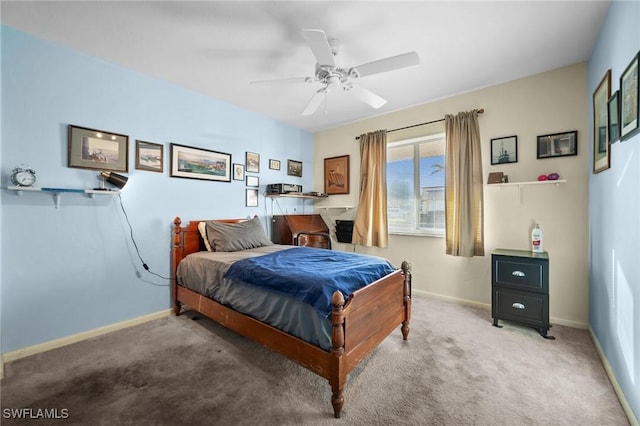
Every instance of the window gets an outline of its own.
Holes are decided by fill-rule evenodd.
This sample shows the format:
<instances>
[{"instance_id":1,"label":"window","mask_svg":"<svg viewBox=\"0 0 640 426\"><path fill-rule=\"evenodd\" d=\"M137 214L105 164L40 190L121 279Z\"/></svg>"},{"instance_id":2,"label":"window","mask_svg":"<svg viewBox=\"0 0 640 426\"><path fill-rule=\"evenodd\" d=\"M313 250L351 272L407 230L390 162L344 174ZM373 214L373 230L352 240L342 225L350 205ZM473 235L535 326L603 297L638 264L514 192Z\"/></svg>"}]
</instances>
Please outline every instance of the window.
<instances>
[{"instance_id":1,"label":"window","mask_svg":"<svg viewBox=\"0 0 640 426\"><path fill-rule=\"evenodd\" d=\"M434 135L387 143L387 200L389 233L394 234L410 234L444 236L445 232L445 202L444 198L445 174L445 133L439 133Z\"/></svg>"}]
</instances>

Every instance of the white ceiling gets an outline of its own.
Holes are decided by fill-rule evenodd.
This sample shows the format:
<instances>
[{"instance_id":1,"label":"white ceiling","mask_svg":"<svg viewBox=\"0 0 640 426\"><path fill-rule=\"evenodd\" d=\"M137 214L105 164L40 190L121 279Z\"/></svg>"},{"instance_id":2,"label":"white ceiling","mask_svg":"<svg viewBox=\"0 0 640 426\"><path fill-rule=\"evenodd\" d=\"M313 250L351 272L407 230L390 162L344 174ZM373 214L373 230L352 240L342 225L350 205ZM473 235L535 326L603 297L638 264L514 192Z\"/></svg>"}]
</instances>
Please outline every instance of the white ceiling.
<instances>
[{"instance_id":1,"label":"white ceiling","mask_svg":"<svg viewBox=\"0 0 640 426\"><path fill-rule=\"evenodd\" d=\"M609 5L609 1L388 1L331 2L327 1L203 1L127 1L45 2L1 0L0 7L2 23L37 36L230 103L312 132L443 98L588 60ZM302 111L321 83L294 83L267 85L249 85L249 81L314 76L315 58L300 33L300 29L323 29L328 37L338 39L343 46L335 61L345 66L352 66L415 50L420 58L420 66L364 77L356 83L389 101L377 110L340 91L332 91L326 97L326 103L312 116L301 116Z\"/></svg>"}]
</instances>

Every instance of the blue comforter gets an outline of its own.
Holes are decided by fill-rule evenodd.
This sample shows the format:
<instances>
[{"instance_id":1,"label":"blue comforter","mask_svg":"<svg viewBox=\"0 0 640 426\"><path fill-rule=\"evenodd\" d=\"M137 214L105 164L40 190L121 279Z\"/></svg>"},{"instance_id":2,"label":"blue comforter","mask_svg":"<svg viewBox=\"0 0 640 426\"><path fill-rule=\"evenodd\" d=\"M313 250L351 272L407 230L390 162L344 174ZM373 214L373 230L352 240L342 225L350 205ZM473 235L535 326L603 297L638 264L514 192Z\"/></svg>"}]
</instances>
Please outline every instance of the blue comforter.
<instances>
[{"instance_id":1,"label":"blue comforter","mask_svg":"<svg viewBox=\"0 0 640 426\"><path fill-rule=\"evenodd\" d=\"M326 317L331 313L331 295L337 290L341 291L345 298L355 291L396 270L387 260L381 258L352 253L305 247L296 247L273 253L241 260L234 263L225 274L225 278L242 280L247 283L276 291L309 304Z\"/></svg>"}]
</instances>

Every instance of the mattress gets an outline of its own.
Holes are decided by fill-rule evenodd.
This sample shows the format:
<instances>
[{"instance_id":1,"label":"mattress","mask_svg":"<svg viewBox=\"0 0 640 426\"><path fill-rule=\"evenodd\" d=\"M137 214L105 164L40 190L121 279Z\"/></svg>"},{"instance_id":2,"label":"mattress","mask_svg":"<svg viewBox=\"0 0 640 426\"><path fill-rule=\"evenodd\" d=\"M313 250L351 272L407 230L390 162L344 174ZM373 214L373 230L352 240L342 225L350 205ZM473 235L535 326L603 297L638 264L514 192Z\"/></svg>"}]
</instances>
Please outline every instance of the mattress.
<instances>
[{"instance_id":1,"label":"mattress","mask_svg":"<svg viewBox=\"0 0 640 426\"><path fill-rule=\"evenodd\" d=\"M199 252L188 255L179 264L177 270L178 284L236 310L321 348L327 351L331 350L331 325L330 318L325 318L310 305L285 295L281 294L249 284L243 281L224 278L226 271L236 261L294 247L294 246L276 244L235 252Z\"/></svg>"}]
</instances>

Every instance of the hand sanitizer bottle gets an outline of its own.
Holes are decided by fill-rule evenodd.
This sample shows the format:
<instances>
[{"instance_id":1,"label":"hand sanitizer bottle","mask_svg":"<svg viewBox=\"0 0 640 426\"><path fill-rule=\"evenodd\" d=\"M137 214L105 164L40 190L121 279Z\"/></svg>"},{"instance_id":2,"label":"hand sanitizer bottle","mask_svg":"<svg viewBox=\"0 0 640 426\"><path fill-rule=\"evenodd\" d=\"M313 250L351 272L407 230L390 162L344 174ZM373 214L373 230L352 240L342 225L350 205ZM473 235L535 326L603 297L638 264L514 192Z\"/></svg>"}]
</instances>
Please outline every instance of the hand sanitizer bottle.
<instances>
[{"instance_id":1,"label":"hand sanitizer bottle","mask_svg":"<svg viewBox=\"0 0 640 426\"><path fill-rule=\"evenodd\" d=\"M536 224L531 234L532 248L532 252L537 253L544 253L543 242L543 233L538 224Z\"/></svg>"}]
</instances>

